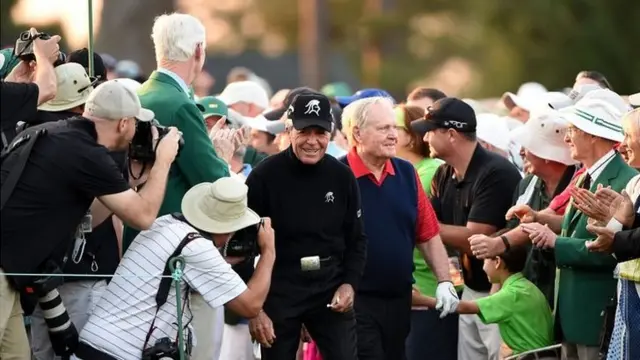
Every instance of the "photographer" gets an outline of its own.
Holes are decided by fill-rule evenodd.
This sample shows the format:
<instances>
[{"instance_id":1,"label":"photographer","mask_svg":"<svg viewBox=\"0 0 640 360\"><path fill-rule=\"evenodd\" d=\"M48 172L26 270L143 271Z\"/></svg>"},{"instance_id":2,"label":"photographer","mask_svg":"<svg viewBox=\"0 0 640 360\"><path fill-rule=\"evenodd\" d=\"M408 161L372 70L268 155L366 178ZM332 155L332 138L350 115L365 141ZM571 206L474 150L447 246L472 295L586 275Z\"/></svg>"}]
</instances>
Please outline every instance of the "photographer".
<instances>
[{"instance_id":1,"label":"photographer","mask_svg":"<svg viewBox=\"0 0 640 360\"><path fill-rule=\"evenodd\" d=\"M0 84L0 97L1 101L0 112L0 117L2 144L2 148L6 147L16 135L15 127L19 121L29 122L35 119L38 106L54 98L56 94L56 77L53 64L58 60L60 55L59 46L60 36L53 36L47 39L40 38L35 28L29 30L31 44L16 54L21 59L19 64L14 68ZM36 61L30 60L32 56Z\"/></svg>"},{"instance_id":2,"label":"photographer","mask_svg":"<svg viewBox=\"0 0 640 360\"><path fill-rule=\"evenodd\" d=\"M208 305L213 308L225 305L242 316L255 317L260 312L269 290L275 257L274 234L269 217L262 219L247 206L247 186L236 180L226 177L211 183L202 183L191 188L185 195L182 202L182 213L168 215L158 218L149 230L139 233L125 254L112 281L99 301L80 337L81 344L76 354L80 359L103 360L134 360L159 358L160 351L164 352L163 358L179 359L177 310L182 312L186 355L191 353L191 331L189 325L192 318L189 293L194 291L202 295ZM223 257L232 246L230 242L236 232L241 230L245 231L259 246L261 253L254 275L246 286ZM171 275L167 265L174 256L181 256L184 266L183 275L178 294L169 277L161 278L157 274ZM177 309L177 296L185 299L181 308ZM210 339L195 339L205 344ZM226 258L230 262L234 262L235 258Z\"/></svg>"},{"instance_id":3,"label":"photographer","mask_svg":"<svg viewBox=\"0 0 640 360\"><path fill-rule=\"evenodd\" d=\"M157 143L155 162L148 175L145 187L139 193L132 190L108 152L126 150L136 131L136 121L151 121L154 116L153 112L142 108L136 94L115 80L103 84L91 93L86 103L83 116L57 122L46 123L28 129L12 142L2 160L1 178L2 182L2 200L0 244L0 310L0 335L19 334L21 339L26 343L18 292L30 287L38 295L48 295L49 291L57 292L59 276L46 277L8 276L3 274L44 274L59 273L74 249L71 239L75 238L77 243L83 240L86 233L110 216L112 212L126 223L141 229L149 228L156 217L164 194L169 168L177 153L180 136L176 129L172 129ZM65 334L54 334L50 327L50 337L55 352L59 355L73 350L73 326L68 321L55 328ZM40 304L49 327L52 314L41 299ZM56 303L61 298L54 296Z\"/></svg>"}]
</instances>

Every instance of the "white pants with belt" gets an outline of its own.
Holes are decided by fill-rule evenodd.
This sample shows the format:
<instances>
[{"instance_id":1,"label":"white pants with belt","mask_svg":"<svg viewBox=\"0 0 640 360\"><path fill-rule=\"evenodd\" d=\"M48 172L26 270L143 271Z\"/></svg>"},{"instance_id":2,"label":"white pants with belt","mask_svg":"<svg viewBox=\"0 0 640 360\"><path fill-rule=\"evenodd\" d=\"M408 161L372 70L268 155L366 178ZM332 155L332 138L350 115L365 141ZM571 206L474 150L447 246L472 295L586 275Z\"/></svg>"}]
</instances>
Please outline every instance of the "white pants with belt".
<instances>
[{"instance_id":1,"label":"white pants with belt","mask_svg":"<svg viewBox=\"0 0 640 360\"><path fill-rule=\"evenodd\" d=\"M90 315L106 288L107 284L105 280L95 281L91 280L68 282L59 287L58 291L69 316L71 321L79 333L86 324ZM56 356L49 339L48 329L44 319L42 311L38 305L31 316L31 346L35 360L57 360L61 358Z\"/></svg>"},{"instance_id":2,"label":"white pants with belt","mask_svg":"<svg viewBox=\"0 0 640 360\"><path fill-rule=\"evenodd\" d=\"M459 315L458 360L476 360L481 359L498 360L500 355L501 339L498 327L496 324L485 325L477 315ZM473 300L488 296L489 292L477 292L465 286L462 295L462 300Z\"/></svg>"},{"instance_id":3,"label":"white pants with belt","mask_svg":"<svg viewBox=\"0 0 640 360\"><path fill-rule=\"evenodd\" d=\"M192 293L190 297L190 307L193 317L192 324L195 334L196 342L191 359L194 360L212 360L225 359L220 357L220 353L223 335L224 315L224 307L219 307L214 309L209 306L201 295L197 293Z\"/></svg>"}]
</instances>

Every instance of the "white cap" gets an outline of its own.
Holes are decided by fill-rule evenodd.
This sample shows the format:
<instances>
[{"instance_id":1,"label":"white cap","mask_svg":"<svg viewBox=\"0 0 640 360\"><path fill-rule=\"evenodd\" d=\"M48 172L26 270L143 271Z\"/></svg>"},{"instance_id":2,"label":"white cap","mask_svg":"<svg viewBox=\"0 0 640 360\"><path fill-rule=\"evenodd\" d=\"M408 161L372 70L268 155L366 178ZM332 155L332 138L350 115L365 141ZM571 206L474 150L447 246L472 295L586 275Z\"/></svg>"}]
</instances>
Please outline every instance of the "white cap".
<instances>
[{"instance_id":1,"label":"white cap","mask_svg":"<svg viewBox=\"0 0 640 360\"><path fill-rule=\"evenodd\" d=\"M630 104L631 105L635 107L640 107L640 92L636 93L631 95L629 95L628 100Z\"/></svg>"},{"instance_id":2,"label":"white cap","mask_svg":"<svg viewBox=\"0 0 640 360\"><path fill-rule=\"evenodd\" d=\"M119 78L117 80L131 90L137 93L138 89L143 85L141 83L133 79L127 78Z\"/></svg>"},{"instance_id":3,"label":"white cap","mask_svg":"<svg viewBox=\"0 0 640 360\"><path fill-rule=\"evenodd\" d=\"M103 119L116 120L134 117L141 121L150 121L155 118L155 114L150 110L142 108L140 101L136 93L130 89L117 79L105 82L92 91L87 100L85 107L85 112L92 116Z\"/></svg>"},{"instance_id":4,"label":"white cap","mask_svg":"<svg viewBox=\"0 0 640 360\"><path fill-rule=\"evenodd\" d=\"M258 83L251 81L239 81L228 84L221 94L217 97L229 106L239 102L242 102L256 105L263 109L269 108L269 99L266 92Z\"/></svg>"},{"instance_id":5,"label":"white cap","mask_svg":"<svg viewBox=\"0 0 640 360\"><path fill-rule=\"evenodd\" d=\"M608 89L597 89L589 92L579 101L573 106L565 108L560 111L562 117L571 124L588 134L620 143L624 138L621 120L623 115L631 109L628 104L616 93Z\"/></svg>"},{"instance_id":6,"label":"white cap","mask_svg":"<svg viewBox=\"0 0 640 360\"><path fill-rule=\"evenodd\" d=\"M231 177L223 177L212 183L205 182L194 186L186 192L182 200L181 209L184 216L188 222L198 229L214 234L228 234L259 223L261 218L247 206L247 198L248 188L243 182Z\"/></svg>"},{"instance_id":7,"label":"white cap","mask_svg":"<svg viewBox=\"0 0 640 360\"><path fill-rule=\"evenodd\" d=\"M509 151L509 147L510 143L509 138L509 129L505 120L497 115L489 113L481 113L476 116L477 125L476 128L476 136L481 140L486 142L503 151Z\"/></svg>"},{"instance_id":8,"label":"white cap","mask_svg":"<svg viewBox=\"0 0 640 360\"><path fill-rule=\"evenodd\" d=\"M547 89L541 84L534 82L529 82L521 85L518 90L517 95L508 91L502 96L502 100L505 106L510 110L514 107L517 106L528 111L535 107L536 103L540 101L541 96L547 93Z\"/></svg>"},{"instance_id":9,"label":"white cap","mask_svg":"<svg viewBox=\"0 0 640 360\"><path fill-rule=\"evenodd\" d=\"M280 121L271 121L265 118L265 117L261 115L254 118L248 119L248 124L252 129L271 134L276 135L284 131L284 122ZM282 124L282 131L278 131L280 126L278 125Z\"/></svg>"},{"instance_id":10,"label":"white cap","mask_svg":"<svg viewBox=\"0 0 640 360\"><path fill-rule=\"evenodd\" d=\"M570 150L564 141L564 138L568 124L561 116L558 111L544 106L541 106L531 111L529 120L521 127L511 132L511 139L536 156L542 159L549 160L568 165L573 165L577 163L571 156Z\"/></svg>"},{"instance_id":11,"label":"white cap","mask_svg":"<svg viewBox=\"0 0 640 360\"><path fill-rule=\"evenodd\" d=\"M66 63L60 65L55 68L57 83L57 91L55 97L47 102L39 106L38 110L53 112L59 112L71 109L86 103L89 96L93 90L92 82L83 66L77 63Z\"/></svg>"}]
</instances>

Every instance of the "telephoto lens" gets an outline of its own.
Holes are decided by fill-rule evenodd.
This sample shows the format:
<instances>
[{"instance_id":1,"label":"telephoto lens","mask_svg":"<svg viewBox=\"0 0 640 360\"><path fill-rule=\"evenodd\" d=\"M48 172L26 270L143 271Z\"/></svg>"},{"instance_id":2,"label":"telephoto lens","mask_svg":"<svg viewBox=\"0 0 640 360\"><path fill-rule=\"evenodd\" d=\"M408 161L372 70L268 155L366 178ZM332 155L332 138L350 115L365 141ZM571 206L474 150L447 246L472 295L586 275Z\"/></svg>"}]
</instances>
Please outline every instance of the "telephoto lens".
<instances>
[{"instance_id":1,"label":"telephoto lens","mask_svg":"<svg viewBox=\"0 0 640 360\"><path fill-rule=\"evenodd\" d=\"M79 337L77 330L71 321L67 311L64 305L57 289L52 289L47 293L39 297L39 304L49 331L49 335L52 347L56 355L61 356L68 356L73 354L78 347Z\"/></svg>"}]
</instances>

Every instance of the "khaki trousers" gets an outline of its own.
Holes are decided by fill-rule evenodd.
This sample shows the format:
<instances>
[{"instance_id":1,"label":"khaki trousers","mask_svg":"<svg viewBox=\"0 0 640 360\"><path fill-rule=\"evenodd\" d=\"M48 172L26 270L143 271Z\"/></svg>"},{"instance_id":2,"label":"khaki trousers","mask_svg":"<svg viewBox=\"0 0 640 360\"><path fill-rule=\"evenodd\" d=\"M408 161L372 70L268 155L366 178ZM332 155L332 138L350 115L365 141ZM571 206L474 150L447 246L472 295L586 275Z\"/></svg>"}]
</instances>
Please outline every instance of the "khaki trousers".
<instances>
[{"instance_id":1,"label":"khaki trousers","mask_svg":"<svg viewBox=\"0 0 640 360\"><path fill-rule=\"evenodd\" d=\"M0 268L0 359L5 360L31 360L31 354L23 318L23 311L21 307L19 294L10 287L3 270Z\"/></svg>"}]
</instances>

